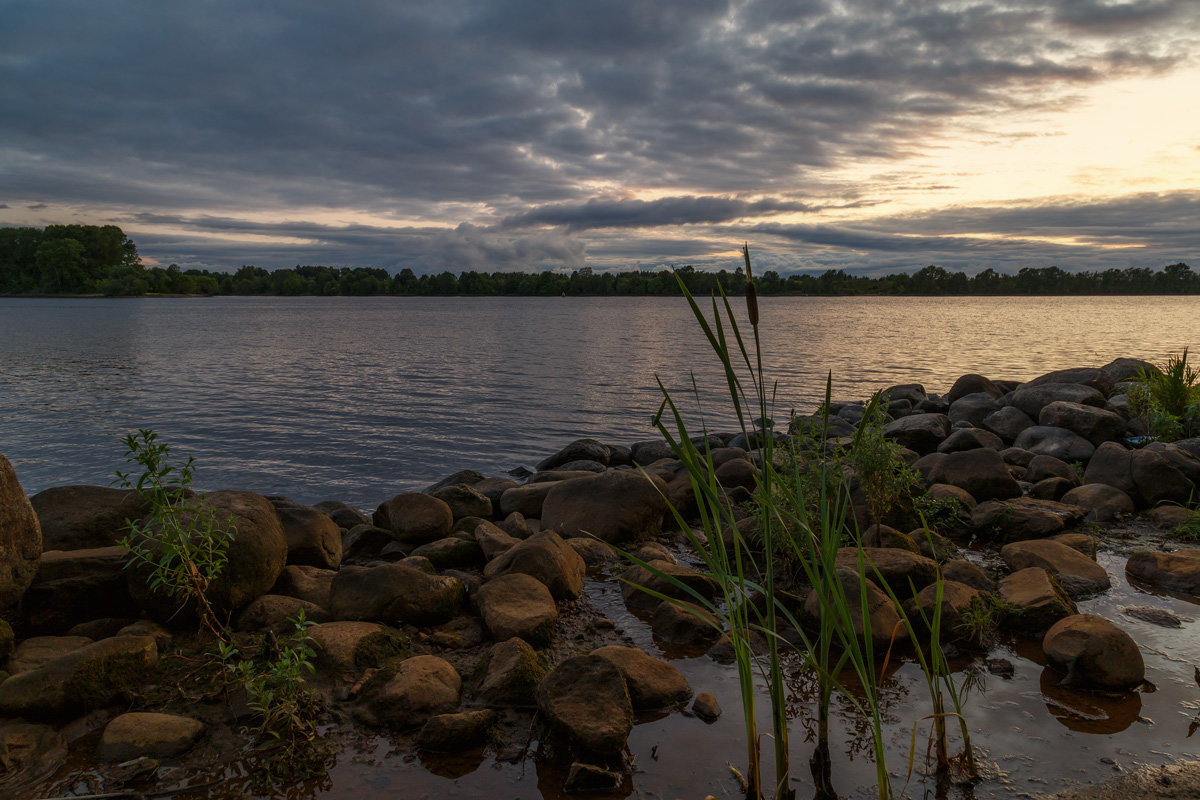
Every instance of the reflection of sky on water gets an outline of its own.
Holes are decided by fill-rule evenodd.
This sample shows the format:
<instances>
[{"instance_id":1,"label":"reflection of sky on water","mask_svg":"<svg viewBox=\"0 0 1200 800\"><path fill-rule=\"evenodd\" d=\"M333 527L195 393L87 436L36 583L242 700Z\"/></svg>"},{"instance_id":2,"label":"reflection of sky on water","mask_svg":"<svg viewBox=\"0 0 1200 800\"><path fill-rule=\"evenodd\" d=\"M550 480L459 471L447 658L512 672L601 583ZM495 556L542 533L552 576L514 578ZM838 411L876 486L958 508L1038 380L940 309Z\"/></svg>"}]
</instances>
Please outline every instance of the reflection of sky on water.
<instances>
[{"instance_id":1,"label":"reflection of sky on water","mask_svg":"<svg viewBox=\"0 0 1200 800\"><path fill-rule=\"evenodd\" d=\"M119 458L118 436L138 427L154 427L178 452L197 456L200 484L285 493L308 502L334 497L370 508L399 489L424 486L449 472L468 467L493 474L535 461L580 435L627 443L654 436L649 421L660 400L654 377L660 376L696 423L689 373L695 372L710 429L730 429L723 377L684 301L675 298L214 298L189 300L0 300L0 414L5 452L30 490L71 482L108 483ZM917 381L936 393L967 371L1002 378L1026 378L1058 367L1102 363L1124 354L1158 358L1200 338L1194 298L766 298L761 301L766 372L779 383L778 418L792 408L810 410L822 395L826 373L832 371L836 398L853 399L893 383Z\"/></svg>"}]
</instances>

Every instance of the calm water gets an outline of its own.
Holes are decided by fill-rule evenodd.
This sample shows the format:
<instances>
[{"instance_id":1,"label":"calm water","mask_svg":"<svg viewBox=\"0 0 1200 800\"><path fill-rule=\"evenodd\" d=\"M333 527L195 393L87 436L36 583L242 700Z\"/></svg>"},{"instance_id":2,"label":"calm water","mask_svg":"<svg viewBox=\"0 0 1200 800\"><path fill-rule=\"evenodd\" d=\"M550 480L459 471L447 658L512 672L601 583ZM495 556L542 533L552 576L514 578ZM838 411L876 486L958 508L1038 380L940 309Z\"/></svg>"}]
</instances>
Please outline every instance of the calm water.
<instances>
[{"instance_id":1,"label":"calm water","mask_svg":"<svg viewBox=\"0 0 1200 800\"><path fill-rule=\"evenodd\" d=\"M268 298L27 300L0 298L0 450L13 462L28 493L63 483L109 483L121 461L120 436L142 426L155 429L178 453L195 455L201 488L231 487L286 494L303 503L338 498L368 509L403 489L419 488L463 467L494 474L534 462L581 435L627 444L654 436L650 420L660 401L655 376L683 397L690 391L689 370L695 371L705 409L719 410L722 378L687 305L679 298ZM1061 367L1102 364L1120 355L1160 358L1200 339L1200 301L1193 298L767 298L762 301L765 361L778 386L777 416L815 405L832 370L835 396L851 400L893 383L915 381L942 393L965 371L1018 380ZM710 425L729 428L728 420L712 415Z\"/></svg>"}]
</instances>

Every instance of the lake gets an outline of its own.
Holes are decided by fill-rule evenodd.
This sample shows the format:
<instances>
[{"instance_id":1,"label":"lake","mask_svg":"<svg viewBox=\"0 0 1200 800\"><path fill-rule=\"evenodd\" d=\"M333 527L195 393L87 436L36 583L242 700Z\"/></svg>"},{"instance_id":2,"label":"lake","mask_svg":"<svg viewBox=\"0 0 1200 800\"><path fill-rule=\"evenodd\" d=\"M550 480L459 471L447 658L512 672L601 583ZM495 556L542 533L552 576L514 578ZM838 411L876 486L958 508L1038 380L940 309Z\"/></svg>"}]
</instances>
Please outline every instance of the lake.
<instances>
[{"instance_id":1,"label":"lake","mask_svg":"<svg viewBox=\"0 0 1200 800\"><path fill-rule=\"evenodd\" d=\"M402 490L421 488L458 469L472 468L493 476L537 461L583 435L626 444L656 436L650 421L661 400L656 376L690 409L690 421L699 424L689 374L695 375L705 420L712 429L732 429L722 374L683 298L261 298L235 298L0 299L0 451L12 461L28 494L58 484L109 484L123 460L119 437L138 428L153 428L181 456L196 456L198 488L244 488L308 503L336 498L367 509ZM976 371L993 378L1026 379L1057 368L1104 364L1121 355L1158 360L1200 339L1200 299L1188 297L856 298L781 297L760 299L765 372L778 383L775 417L816 407L831 371L835 399L859 399L895 383L920 382L933 392L945 392L959 375Z\"/></svg>"}]
</instances>

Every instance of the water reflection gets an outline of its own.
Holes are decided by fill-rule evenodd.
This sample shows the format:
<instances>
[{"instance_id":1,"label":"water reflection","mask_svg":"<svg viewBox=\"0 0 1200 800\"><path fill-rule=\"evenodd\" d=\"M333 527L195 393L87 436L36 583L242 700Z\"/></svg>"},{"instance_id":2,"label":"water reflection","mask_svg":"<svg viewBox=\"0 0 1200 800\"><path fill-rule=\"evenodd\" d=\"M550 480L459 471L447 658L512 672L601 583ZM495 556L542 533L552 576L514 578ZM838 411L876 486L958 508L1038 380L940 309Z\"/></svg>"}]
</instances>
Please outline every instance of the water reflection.
<instances>
[{"instance_id":1,"label":"water reflection","mask_svg":"<svg viewBox=\"0 0 1200 800\"><path fill-rule=\"evenodd\" d=\"M1072 690L1061 685L1062 674L1050 667L1045 667L1040 678L1040 687L1047 709L1052 717L1069 730L1090 734L1114 734L1125 730L1141 718L1142 700L1139 691L1112 695Z\"/></svg>"}]
</instances>

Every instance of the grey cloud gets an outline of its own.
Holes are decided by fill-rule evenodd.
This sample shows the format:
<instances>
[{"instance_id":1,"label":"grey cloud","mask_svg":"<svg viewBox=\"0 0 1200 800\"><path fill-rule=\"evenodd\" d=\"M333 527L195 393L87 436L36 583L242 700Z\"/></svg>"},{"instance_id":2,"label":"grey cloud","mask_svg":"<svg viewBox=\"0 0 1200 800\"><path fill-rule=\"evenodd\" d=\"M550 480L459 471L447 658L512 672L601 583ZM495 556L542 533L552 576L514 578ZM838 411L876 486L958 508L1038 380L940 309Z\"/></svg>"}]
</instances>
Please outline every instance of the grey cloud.
<instances>
[{"instance_id":1,"label":"grey cloud","mask_svg":"<svg viewBox=\"0 0 1200 800\"><path fill-rule=\"evenodd\" d=\"M753 201L724 197L703 196L699 197L672 197L649 201L593 198L582 204L563 204L538 207L525 212L504 218L502 224L507 227L538 225L561 226L570 231L579 231L599 228L642 228L722 222L737 218L786 211L815 211L815 206L805 203L773 199Z\"/></svg>"}]
</instances>

